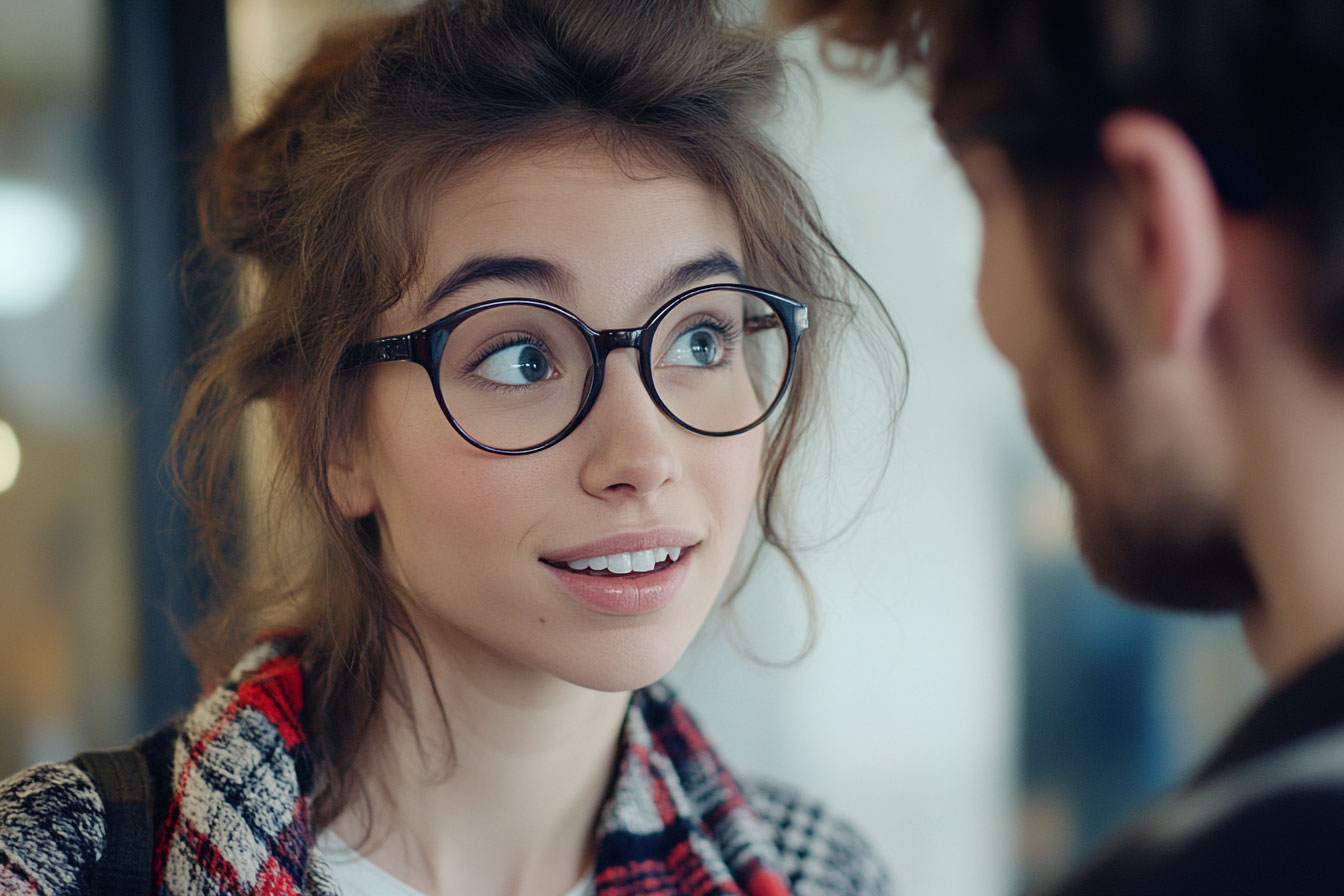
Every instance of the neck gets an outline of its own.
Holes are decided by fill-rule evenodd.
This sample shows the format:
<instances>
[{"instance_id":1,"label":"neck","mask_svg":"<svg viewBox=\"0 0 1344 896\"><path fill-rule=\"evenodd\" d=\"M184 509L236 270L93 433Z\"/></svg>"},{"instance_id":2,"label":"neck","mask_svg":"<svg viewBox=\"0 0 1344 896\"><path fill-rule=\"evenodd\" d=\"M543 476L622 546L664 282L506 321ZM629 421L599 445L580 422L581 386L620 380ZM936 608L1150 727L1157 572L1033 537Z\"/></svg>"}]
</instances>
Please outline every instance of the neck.
<instances>
[{"instance_id":1,"label":"neck","mask_svg":"<svg viewBox=\"0 0 1344 896\"><path fill-rule=\"evenodd\" d=\"M1344 476L1344 377L1322 366L1298 332L1284 322L1287 295L1268 293L1239 340L1241 376L1233 383L1241 448L1239 514L1243 540L1261 588L1260 603L1242 615L1249 645L1272 684L1282 684L1344 641Z\"/></svg>"},{"instance_id":2,"label":"neck","mask_svg":"<svg viewBox=\"0 0 1344 896\"><path fill-rule=\"evenodd\" d=\"M594 826L613 773L618 742L629 694L597 692L575 686L534 669L521 668L452 632L424 636L428 670L408 642L400 645L399 657L408 687L407 707L386 699L366 768L369 803L363 812L358 804L343 812L332 828L373 862L426 894L458 892L554 896L574 885L591 864Z\"/></svg>"},{"instance_id":3,"label":"neck","mask_svg":"<svg viewBox=\"0 0 1344 896\"><path fill-rule=\"evenodd\" d=\"M1252 649L1272 683L1283 683L1321 655L1344 642L1344 546L1341 542L1341 515L1344 504L1344 405L1334 408L1329 416L1312 412L1312 396L1281 396L1275 417L1294 419L1266 419L1257 435L1248 434L1250 461L1245 478L1243 529L1247 549L1261 585L1261 603L1243 614L1243 623Z\"/></svg>"}]
</instances>

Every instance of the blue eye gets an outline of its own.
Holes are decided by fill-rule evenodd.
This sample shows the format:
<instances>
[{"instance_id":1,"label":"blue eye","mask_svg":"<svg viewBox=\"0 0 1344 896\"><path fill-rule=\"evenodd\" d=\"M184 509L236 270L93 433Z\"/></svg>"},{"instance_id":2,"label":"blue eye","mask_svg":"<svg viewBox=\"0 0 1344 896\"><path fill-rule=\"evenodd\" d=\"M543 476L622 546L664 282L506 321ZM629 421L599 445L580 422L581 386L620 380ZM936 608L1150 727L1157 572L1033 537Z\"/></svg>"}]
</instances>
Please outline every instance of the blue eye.
<instances>
[{"instance_id":1,"label":"blue eye","mask_svg":"<svg viewBox=\"0 0 1344 896\"><path fill-rule=\"evenodd\" d=\"M476 375L493 383L509 386L526 386L550 379L557 375L543 347L531 342L523 342L495 348L474 365L473 371Z\"/></svg>"},{"instance_id":2,"label":"blue eye","mask_svg":"<svg viewBox=\"0 0 1344 896\"><path fill-rule=\"evenodd\" d=\"M697 367L712 367L722 363L726 352L725 334L713 324L699 324L680 333L669 347L661 362L665 365Z\"/></svg>"}]
</instances>

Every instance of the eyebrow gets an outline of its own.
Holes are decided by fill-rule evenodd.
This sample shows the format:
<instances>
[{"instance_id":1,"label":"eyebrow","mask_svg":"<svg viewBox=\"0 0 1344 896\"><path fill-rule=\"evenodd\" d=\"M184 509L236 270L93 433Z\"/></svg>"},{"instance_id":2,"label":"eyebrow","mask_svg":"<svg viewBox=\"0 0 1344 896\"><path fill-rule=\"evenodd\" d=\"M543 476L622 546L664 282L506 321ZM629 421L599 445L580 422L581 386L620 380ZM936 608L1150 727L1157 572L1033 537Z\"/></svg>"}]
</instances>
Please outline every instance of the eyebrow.
<instances>
[{"instance_id":1,"label":"eyebrow","mask_svg":"<svg viewBox=\"0 0 1344 896\"><path fill-rule=\"evenodd\" d=\"M724 251L717 251L707 255L684 263L674 268L665 275L654 290L650 300L657 302L668 299L702 281L717 277L728 277L739 283L744 283L746 278L739 263Z\"/></svg>"},{"instance_id":2,"label":"eyebrow","mask_svg":"<svg viewBox=\"0 0 1344 896\"><path fill-rule=\"evenodd\" d=\"M469 258L443 278L425 297L420 310L422 315L426 315L457 293L478 282L493 280L561 294L570 288L575 278L571 272L556 263L540 258L524 256L482 255ZM724 251L714 251L707 255L683 263L671 269L650 292L650 302L659 302L685 290L699 282L716 277L728 277L737 282L745 282L745 276L739 263Z\"/></svg>"},{"instance_id":3,"label":"eyebrow","mask_svg":"<svg viewBox=\"0 0 1344 896\"><path fill-rule=\"evenodd\" d=\"M559 265L540 258L519 256L483 255L469 258L442 279L427 295L422 305L421 313L426 314L456 293L477 282L495 280L519 286L548 290L553 293L566 291L574 277Z\"/></svg>"}]
</instances>

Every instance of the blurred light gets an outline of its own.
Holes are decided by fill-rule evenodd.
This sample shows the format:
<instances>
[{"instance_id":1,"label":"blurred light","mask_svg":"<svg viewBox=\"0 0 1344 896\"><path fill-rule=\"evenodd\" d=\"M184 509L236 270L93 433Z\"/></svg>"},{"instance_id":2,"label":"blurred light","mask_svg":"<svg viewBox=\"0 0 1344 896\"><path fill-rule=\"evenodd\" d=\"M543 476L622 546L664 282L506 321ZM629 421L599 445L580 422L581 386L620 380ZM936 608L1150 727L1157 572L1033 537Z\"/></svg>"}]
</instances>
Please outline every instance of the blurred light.
<instances>
[{"instance_id":1,"label":"blurred light","mask_svg":"<svg viewBox=\"0 0 1344 896\"><path fill-rule=\"evenodd\" d=\"M13 429L7 422L0 420L0 493L6 492L14 485L20 469L21 457L20 445Z\"/></svg>"},{"instance_id":2,"label":"blurred light","mask_svg":"<svg viewBox=\"0 0 1344 896\"><path fill-rule=\"evenodd\" d=\"M68 202L42 186L15 180L0 180L0 316L28 316L41 311L57 299L75 275L83 248L83 235L79 218Z\"/></svg>"}]
</instances>

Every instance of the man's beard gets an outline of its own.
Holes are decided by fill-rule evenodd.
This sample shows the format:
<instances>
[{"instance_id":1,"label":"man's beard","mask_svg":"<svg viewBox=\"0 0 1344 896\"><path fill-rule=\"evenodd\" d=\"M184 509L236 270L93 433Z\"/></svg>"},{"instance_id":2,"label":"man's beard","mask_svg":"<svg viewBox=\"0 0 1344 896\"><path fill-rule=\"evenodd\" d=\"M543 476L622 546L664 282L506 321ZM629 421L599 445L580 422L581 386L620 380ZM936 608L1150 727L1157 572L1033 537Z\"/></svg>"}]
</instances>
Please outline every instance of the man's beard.
<instances>
[{"instance_id":1,"label":"man's beard","mask_svg":"<svg viewBox=\"0 0 1344 896\"><path fill-rule=\"evenodd\" d=\"M1173 489L1145 507L1132 495L1110 495L1110 501L1088 499L1074 490L1074 525L1079 547L1097 582L1135 603L1167 610L1203 612L1239 612L1259 605L1258 585L1246 555L1228 520L1200 506L1198 498ZM1143 491L1152 495L1167 477L1158 476L1159 470L1145 470L1149 478Z\"/></svg>"},{"instance_id":2,"label":"man's beard","mask_svg":"<svg viewBox=\"0 0 1344 896\"><path fill-rule=\"evenodd\" d=\"M1140 461L1134 445L1126 440L1126 425L1133 423L1112 405L1101 404L1094 424L1113 435L1112 452L1097 471L1078 468L1052 423L1028 411L1033 431L1046 457L1068 486L1074 505L1074 530L1079 549L1097 582L1133 603L1166 610L1213 613L1244 610L1259 605L1259 586L1228 515L1197 490L1173 458L1159 460L1150 454Z\"/></svg>"}]
</instances>

